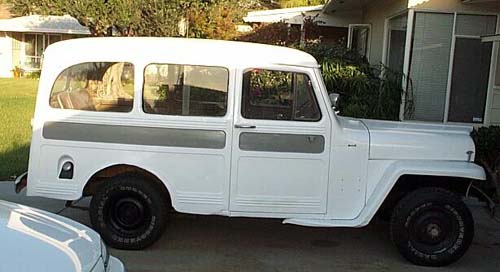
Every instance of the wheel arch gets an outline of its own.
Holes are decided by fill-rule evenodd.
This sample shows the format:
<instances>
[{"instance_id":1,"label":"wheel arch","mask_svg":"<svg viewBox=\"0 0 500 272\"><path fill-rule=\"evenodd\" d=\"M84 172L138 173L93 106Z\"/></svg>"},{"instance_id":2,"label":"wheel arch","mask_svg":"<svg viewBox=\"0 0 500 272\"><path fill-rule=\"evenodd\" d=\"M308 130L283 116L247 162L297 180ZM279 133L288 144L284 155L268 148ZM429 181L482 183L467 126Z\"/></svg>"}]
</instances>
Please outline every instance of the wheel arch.
<instances>
[{"instance_id":1,"label":"wheel arch","mask_svg":"<svg viewBox=\"0 0 500 272\"><path fill-rule=\"evenodd\" d=\"M386 168L372 193L367 197L366 206L359 218L360 226L364 226L368 224L378 211L384 208L390 207L391 202L396 202L405 195L419 188L430 187L437 187L449 190L456 193L465 194L467 188L471 181L482 181L486 180L486 175L483 168L471 162L435 161L395 161Z\"/></svg>"},{"instance_id":2,"label":"wheel arch","mask_svg":"<svg viewBox=\"0 0 500 272\"><path fill-rule=\"evenodd\" d=\"M153 170L148 168L128 163L117 163L115 164L108 165L100 168L95 171L87 178L82 190L82 196L92 196L103 182L107 179L119 175L123 174L128 173L139 175L143 177L150 182L155 182L159 184L166 191L164 191L168 196L172 206L174 205L174 196L172 187L165 178L161 178L161 176Z\"/></svg>"}]
</instances>

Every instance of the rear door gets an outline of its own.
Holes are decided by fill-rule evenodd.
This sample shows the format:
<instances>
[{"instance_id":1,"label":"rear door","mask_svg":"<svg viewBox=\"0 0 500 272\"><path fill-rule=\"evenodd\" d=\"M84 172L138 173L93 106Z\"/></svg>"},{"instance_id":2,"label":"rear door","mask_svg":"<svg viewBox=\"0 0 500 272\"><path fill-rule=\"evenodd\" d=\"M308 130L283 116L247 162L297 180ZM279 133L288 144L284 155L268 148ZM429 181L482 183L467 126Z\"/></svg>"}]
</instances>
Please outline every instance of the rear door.
<instances>
[{"instance_id":1,"label":"rear door","mask_svg":"<svg viewBox=\"0 0 500 272\"><path fill-rule=\"evenodd\" d=\"M326 213L331 123L314 76L311 69L301 68L285 69L279 66L240 71L236 91L233 135L230 204L230 212L267 213L279 214L302 213Z\"/></svg>"}]
</instances>

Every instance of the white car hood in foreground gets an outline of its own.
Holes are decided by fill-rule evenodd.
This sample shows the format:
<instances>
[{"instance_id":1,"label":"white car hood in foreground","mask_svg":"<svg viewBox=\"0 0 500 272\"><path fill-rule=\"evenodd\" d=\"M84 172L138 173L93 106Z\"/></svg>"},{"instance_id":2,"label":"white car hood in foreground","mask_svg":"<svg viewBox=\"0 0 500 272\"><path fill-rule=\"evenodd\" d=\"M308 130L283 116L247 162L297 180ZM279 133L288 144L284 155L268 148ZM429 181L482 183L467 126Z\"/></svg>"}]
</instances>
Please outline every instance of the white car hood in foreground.
<instances>
[{"instance_id":1,"label":"white car hood in foreground","mask_svg":"<svg viewBox=\"0 0 500 272\"><path fill-rule=\"evenodd\" d=\"M368 120L360 120L365 124L369 131L370 139L370 159L388 159L393 160L412 159L435 160L462 161L474 160L474 153L470 157L468 152L475 152L474 144L470 134L472 127L445 125L386 121Z\"/></svg>"},{"instance_id":2,"label":"white car hood in foreground","mask_svg":"<svg viewBox=\"0 0 500 272\"><path fill-rule=\"evenodd\" d=\"M62 271L66 272L73 271L90 271L100 258L101 252L99 235L87 227L66 218L28 207L0 200L0 271Z\"/></svg>"}]
</instances>

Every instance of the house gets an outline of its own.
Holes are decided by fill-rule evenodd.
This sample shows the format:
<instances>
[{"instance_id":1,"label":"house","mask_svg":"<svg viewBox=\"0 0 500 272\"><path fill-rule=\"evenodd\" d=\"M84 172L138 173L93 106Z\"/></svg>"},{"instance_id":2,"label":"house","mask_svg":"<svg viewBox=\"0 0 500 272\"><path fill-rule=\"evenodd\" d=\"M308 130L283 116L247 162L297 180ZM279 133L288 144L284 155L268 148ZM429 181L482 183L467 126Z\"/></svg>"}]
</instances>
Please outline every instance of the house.
<instances>
[{"instance_id":1,"label":"house","mask_svg":"<svg viewBox=\"0 0 500 272\"><path fill-rule=\"evenodd\" d=\"M87 36L90 34L87 28L79 24L77 20L69 16L48 16L33 15L6 19L0 19L0 77L12 77L14 68L18 67L29 73L41 70L41 60L43 52L47 46L58 41Z\"/></svg>"},{"instance_id":2,"label":"house","mask_svg":"<svg viewBox=\"0 0 500 272\"><path fill-rule=\"evenodd\" d=\"M406 91L404 101L411 101L415 110L410 114L404 112L405 105L401 105L400 120L421 121L443 123L485 125L500 124L500 61L499 54L500 42L492 42L496 38L485 39L485 37L500 33L500 1L496 0L331 0L322 6L314 7L306 13L317 12L322 21L326 21L327 26L344 29L348 47L356 50L375 65L381 64L410 76L402 83ZM271 19L300 23L300 15L287 17L279 12L266 11L246 16L264 22Z\"/></svg>"},{"instance_id":3,"label":"house","mask_svg":"<svg viewBox=\"0 0 500 272\"><path fill-rule=\"evenodd\" d=\"M307 38L312 39L317 38L314 36L321 36L323 42L338 42L344 38L347 38L348 30L348 21L344 25L341 17L331 15L323 12L324 5L319 5L315 6L310 6L291 8L287 8L255 11L249 12L246 17L243 18L244 22L252 26L271 23L278 23L280 22L288 24L292 28L304 31L304 18L311 18L317 25L313 34L307 33Z\"/></svg>"}]
</instances>

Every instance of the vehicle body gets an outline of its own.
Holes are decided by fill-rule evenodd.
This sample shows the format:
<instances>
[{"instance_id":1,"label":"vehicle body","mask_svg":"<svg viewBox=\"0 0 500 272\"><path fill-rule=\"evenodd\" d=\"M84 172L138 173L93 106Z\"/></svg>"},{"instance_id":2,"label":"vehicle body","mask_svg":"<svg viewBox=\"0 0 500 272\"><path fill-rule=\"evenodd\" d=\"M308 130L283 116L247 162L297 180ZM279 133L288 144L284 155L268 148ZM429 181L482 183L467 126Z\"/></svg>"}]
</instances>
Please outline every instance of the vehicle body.
<instances>
[{"instance_id":1,"label":"vehicle body","mask_svg":"<svg viewBox=\"0 0 500 272\"><path fill-rule=\"evenodd\" d=\"M89 228L64 217L29 207L0 200L0 249L2 253L0 257L0 271L65 271L120 272L125 271L123 264L116 257L110 256L98 233Z\"/></svg>"},{"instance_id":2,"label":"vehicle body","mask_svg":"<svg viewBox=\"0 0 500 272\"><path fill-rule=\"evenodd\" d=\"M294 49L248 43L168 38L90 38L65 41L49 46L45 53L34 119L27 188L27 194L71 201L90 195L94 196L91 212L92 222L107 242L119 248L138 249L151 244L162 232L165 209L149 204L164 200L164 205L183 213L231 216L283 218L285 223L318 227L364 227L382 207L392 209L403 197L421 187L439 187L458 194L465 193L471 181L486 180L483 168L473 163L475 148L468 127L431 124L360 120L338 116L333 109L316 60L308 54ZM134 230L146 221L161 227L150 239L138 239L136 243L123 243L123 239L138 237ZM106 234L102 228L109 225L113 230ZM111 235L122 238L122 242L112 241ZM144 215L148 220L135 220ZM150 198L156 192L161 195Z\"/></svg>"}]
</instances>

